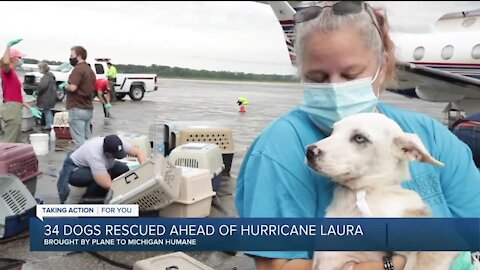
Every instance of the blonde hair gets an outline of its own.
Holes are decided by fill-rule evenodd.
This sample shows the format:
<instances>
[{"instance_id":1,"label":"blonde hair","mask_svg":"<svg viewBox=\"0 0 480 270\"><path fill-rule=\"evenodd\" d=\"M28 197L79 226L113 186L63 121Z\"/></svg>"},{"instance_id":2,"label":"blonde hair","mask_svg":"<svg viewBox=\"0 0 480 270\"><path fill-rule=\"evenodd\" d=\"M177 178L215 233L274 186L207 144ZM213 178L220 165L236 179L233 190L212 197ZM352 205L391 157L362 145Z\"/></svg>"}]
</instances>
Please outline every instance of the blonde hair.
<instances>
[{"instance_id":1,"label":"blonde hair","mask_svg":"<svg viewBox=\"0 0 480 270\"><path fill-rule=\"evenodd\" d=\"M48 63L44 62L46 61L42 61L38 63L38 65L39 69L45 73L49 72L50 69Z\"/></svg>"},{"instance_id":2,"label":"blonde hair","mask_svg":"<svg viewBox=\"0 0 480 270\"><path fill-rule=\"evenodd\" d=\"M298 74L303 80L303 65L305 46L312 33L320 31L330 32L346 25L353 25L352 29L359 31L364 40L364 45L376 55L380 55L384 50L387 54L386 65L386 78L391 80L394 76L395 66L394 45L388 33L388 25L386 17L385 9L381 7L374 8L367 4L369 11L362 10L360 13L343 15L334 15L332 8L324 8L319 16L309 21L296 24L296 41L295 47L297 58ZM338 1L322 1L320 6L330 6ZM375 26L375 22L379 26L380 36ZM371 21L373 17L376 22Z\"/></svg>"}]
</instances>

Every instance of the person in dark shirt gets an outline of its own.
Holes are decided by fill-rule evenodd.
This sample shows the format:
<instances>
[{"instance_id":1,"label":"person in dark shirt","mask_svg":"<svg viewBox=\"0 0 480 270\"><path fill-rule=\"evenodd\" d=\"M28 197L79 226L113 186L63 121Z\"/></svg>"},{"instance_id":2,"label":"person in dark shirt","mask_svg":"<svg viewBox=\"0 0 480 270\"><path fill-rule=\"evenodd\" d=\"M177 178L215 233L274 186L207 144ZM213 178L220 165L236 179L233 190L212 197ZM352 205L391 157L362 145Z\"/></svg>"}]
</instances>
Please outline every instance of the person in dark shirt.
<instances>
[{"instance_id":1,"label":"person in dark shirt","mask_svg":"<svg viewBox=\"0 0 480 270\"><path fill-rule=\"evenodd\" d=\"M73 46L71 50L70 64L75 67L69 77L68 81L60 85L60 88L66 92L67 96L66 108L68 109L70 131L76 147L77 149L87 140L91 137L91 130L90 126L93 115L93 101L92 92L94 91L95 87L96 76L89 65L85 62L87 57L87 50L81 46Z\"/></svg>"}]
</instances>

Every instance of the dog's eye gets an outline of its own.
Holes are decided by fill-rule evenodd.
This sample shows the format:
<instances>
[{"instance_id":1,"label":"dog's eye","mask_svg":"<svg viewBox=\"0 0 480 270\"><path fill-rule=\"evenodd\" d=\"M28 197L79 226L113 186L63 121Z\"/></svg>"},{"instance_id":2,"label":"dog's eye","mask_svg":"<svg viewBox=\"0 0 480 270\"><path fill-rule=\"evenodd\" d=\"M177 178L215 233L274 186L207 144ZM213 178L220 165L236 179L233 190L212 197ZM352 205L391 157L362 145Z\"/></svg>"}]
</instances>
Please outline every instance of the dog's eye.
<instances>
[{"instance_id":1,"label":"dog's eye","mask_svg":"<svg viewBox=\"0 0 480 270\"><path fill-rule=\"evenodd\" d=\"M355 134L353 137L353 139L355 142L360 144L363 143L367 142L367 140L364 136L359 134Z\"/></svg>"}]
</instances>

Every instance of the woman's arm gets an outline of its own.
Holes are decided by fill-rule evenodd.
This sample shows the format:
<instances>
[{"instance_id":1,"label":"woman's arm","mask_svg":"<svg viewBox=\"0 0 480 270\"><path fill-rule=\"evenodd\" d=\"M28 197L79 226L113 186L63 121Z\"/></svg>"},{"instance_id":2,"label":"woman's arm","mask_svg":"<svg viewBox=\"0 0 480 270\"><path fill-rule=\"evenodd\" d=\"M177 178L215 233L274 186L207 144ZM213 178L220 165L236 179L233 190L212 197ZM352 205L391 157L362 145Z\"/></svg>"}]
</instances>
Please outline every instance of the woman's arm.
<instances>
[{"instance_id":1,"label":"woman's arm","mask_svg":"<svg viewBox=\"0 0 480 270\"><path fill-rule=\"evenodd\" d=\"M10 48L11 47L7 46L4 52L3 56L1 60L1 68L4 72L8 73L10 70Z\"/></svg>"},{"instance_id":2,"label":"woman's arm","mask_svg":"<svg viewBox=\"0 0 480 270\"><path fill-rule=\"evenodd\" d=\"M354 266L353 270L384 270L384 263L381 261L372 261L368 262L365 262L357 264ZM393 265L395 270L403 270L406 264L406 259L404 256L400 255L394 255L392 258Z\"/></svg>"},{"instance_id":3,"label":"woman's arm","mask_svg":"<svg viewBox=\"0 0 480 270\"><path fill-rule=\"evenodd\" d=\"M103 97L103 93L101 90L96 92L97 93L97 97L101 103L103 105L107 104L107 103Z\"/></svg>"},{"instance_id":4,"label":"woman's arm","mask_svg":"<svg viewBox=\"0 0 480 270\"><path fill-rule=\"evenodd\" d=\"M259 270L312 270L312 260L298 259L289 260L285 259L274 259L259 257L255 258L256 269Z\"/></svg>"},{"instance_id":5,"label":"woman's arm","mask_svg":"<svg viewBox=\"0 0 480 270\"><path fill-rule=\"evenodd\" d=\"M272 259L268 258L256 257L255 260L257 270L312 270L312 260L292 259L294 260L278 259ZM384 265L382 261L371 261L360 263L355 265L353 269L356 270L385 270ZM405 266L406 262L406 257L399 255L393 255L392 259L395 270L403 270ZM322 269L314 269L317 270L324 270Z\"/></svg>"},{"instance_id":6,"label":"woman's arm","mask_svg":"<svg viewBox=\"0 0 480 270\"><path fill-rule=\"evenodd\" d=\"M10 63L11 65L10 58L10 48L16 44L17 44L23 40L21 39L16 39L8 42L2 58L1 61L1 69L6 73L8 73L10 70Z\"/></svg>"}]
</instances>

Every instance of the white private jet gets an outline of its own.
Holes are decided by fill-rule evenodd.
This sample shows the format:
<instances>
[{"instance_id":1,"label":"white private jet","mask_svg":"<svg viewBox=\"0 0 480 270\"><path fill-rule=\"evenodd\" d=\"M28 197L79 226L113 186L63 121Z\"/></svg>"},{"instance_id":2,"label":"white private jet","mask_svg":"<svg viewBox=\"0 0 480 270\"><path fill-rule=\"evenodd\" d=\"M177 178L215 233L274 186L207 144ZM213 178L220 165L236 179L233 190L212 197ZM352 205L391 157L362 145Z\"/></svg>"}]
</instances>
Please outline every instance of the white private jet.
<instances>
[{"instance_id":1,"label":"white private jet","mask_svg":"<svg viewBox=\"0 0 480 270\"><path fill-rule=\"evenodd\" d=\"M395 51L397 59L397 89L391 89L392 85L387 88L396 92L403 93L409 90L421 99L433 102L449 102L445 112L452 110L463 111L468 114L473 112L480 111L480 9L468 11L444 14L435 24L435 30L430 33L415 34L411 33L392 33L392 39L396 46ZM296 12L316 2L317 1L257 1L270 5L283 28L285 40L292 64L295 65L296 57L294 49L295 37L293 16Z\"/></svg>"}]
</instances>

